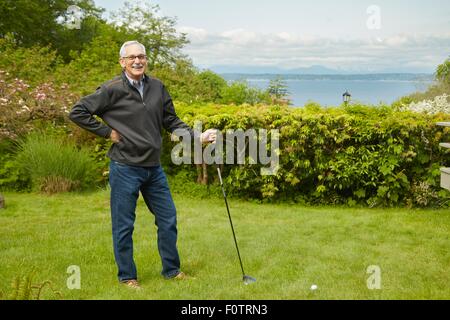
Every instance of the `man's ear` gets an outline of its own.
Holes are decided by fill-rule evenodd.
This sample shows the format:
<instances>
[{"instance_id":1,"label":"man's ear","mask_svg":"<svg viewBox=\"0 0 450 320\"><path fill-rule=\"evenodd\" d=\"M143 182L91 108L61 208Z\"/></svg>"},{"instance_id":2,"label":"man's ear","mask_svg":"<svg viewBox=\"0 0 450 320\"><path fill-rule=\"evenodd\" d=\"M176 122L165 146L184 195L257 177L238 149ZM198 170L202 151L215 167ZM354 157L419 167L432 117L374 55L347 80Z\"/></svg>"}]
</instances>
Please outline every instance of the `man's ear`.
<instances>
[{"instance_id":1,"label":"man's ear","mask_svg":"<svg viewBox=\"0 0 450 320\"><path fill-rule=\"evenodd\" d=\"M126 68L126 64L124 60L121 58L119 60L120 66L121 64L122 69L125 69Z\"/></svg>"}]
</instances>

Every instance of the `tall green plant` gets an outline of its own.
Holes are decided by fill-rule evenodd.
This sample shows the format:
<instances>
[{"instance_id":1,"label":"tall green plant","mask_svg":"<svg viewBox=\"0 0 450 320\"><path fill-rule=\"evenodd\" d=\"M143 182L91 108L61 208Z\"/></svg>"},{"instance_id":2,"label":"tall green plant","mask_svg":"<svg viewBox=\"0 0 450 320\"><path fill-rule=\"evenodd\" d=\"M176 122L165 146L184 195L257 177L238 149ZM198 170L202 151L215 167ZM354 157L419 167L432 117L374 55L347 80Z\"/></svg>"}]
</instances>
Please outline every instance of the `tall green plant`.
<instances>
[{"instance_id":1,"label":"tall green plant","mask_svg":"<svg viewBox=\"0 0 450 320\"><path fill-rule=\"evenodd\" d=\"M35 132L28 135L25 139L20 142L18 155L16 159L19 164L31 177L33 188L40 191L50 193L62 192L82 189L88 186L95 178L95 169L94 164L88 152L84 149L78 150L74 145L55 135L47 135L40 132Z\"/></svg>"}]
</instances>

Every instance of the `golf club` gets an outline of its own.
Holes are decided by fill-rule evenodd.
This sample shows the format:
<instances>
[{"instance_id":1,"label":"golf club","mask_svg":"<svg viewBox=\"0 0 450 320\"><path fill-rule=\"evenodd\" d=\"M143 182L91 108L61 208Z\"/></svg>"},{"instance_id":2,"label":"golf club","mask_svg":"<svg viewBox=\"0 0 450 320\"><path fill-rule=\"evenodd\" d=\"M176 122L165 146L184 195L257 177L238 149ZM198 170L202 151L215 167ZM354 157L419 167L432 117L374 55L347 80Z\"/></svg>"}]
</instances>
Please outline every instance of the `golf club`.
<instances>
[{"instance_id":1,"label":"golf club","mask_svg":"<svg viewBox=\"0 0 450 320\"><path fill-rule=\"evenodd\" d=\"M222 191L225 202L228 215L232 231L235 244L240 264L241 270L242 270L243 280L244 284L247 285L251 283L256 282L256 279L252 277L245 274L240 254L236 238L234 229L230 212L224 187L221 174L220 168L217 164L217 170Z\"/></svg>"}]
</instances>

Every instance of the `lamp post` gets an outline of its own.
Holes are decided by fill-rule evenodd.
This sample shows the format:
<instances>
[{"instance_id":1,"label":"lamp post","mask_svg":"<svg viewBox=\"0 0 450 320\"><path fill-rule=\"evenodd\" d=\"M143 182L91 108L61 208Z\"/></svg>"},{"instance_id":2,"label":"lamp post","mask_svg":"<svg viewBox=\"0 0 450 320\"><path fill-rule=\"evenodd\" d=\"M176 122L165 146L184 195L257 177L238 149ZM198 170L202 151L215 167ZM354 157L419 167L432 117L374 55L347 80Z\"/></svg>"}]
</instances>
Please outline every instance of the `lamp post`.
<instances>
[{"instance_id":1,"label":"lamp post","mask_svg":"<svg viewBox=\"0 0 450 320\"><path fill-rule=\"evenodd\" d=\"M343 94L343 100L345 105L346 105L350 102L351 98L351 94L347 91Z\"/></svg>"}]
</instances>

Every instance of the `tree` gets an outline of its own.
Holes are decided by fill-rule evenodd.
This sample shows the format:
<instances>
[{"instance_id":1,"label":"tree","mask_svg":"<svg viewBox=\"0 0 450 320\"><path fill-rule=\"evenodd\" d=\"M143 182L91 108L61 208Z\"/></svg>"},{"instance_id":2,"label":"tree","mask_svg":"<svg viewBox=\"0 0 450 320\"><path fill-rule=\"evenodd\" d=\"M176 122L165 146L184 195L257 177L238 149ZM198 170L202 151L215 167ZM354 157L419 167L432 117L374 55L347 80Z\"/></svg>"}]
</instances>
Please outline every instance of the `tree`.
<instances>
[{"instance_id":1,"label":"tree","mask_svg":"<svg viewBox=\"0 0 450 320\"><path fill-rule=\"evenodd\" d=\"M266 92L257 88L252 87L248 85L247 81L236 81L222 88L221 93L221 103L228 104L234 104L238 105L245 104L249 104L253 105L259 103L268 103L269 99Z\"/></svg>"},{"instance_id":2,"label":"tree","mask_svg":"<svg viewBox=\"0 0 450 320\"><path fill-rule=\"evenodd\" d=\"M151 72L153 76L159 79L164 83L173 99L179 101L183 101L189 103L203 101L199 90L200 81L197 75L197 71L190 60L186 59L179 59L171 65L167 64L159 65Z\"/></svg>"},{"instance_id":3,"label":"tree","mask_svg":"<svg viewBox=\"0 0 450 320\"><path fill-rule=\"evenodd\" d=\"M51 42L52 37L54 36L57 25L56 18L62 14L68 7L67 1L63 0L50 1L40 0L29 1L25 0L4 0L0 2L0 37L5 37L7 33L12 33L20 45L31 46L36 44L45 45Z\"/></svg>"},{"instance_id":4,"label":"tree","mask_svg":"<svg viewBox=\"0 0 450 320\"><path fill-rule=\"evenodd\" d=\"M100 17L102 10L96 7L91 0L12 0L2 0L0 3L0 38L4 38L8 34L12 34L18 46L29 47L36 46L46 46L51 45L53 49L58 49L65 59L69 56L69 48L72 50L80 50L84 44L90 42L95 33L96 23L101 21ZM61 22L68 13L68 9L70 5L75 5L82 9L86 19L82 21L80 30L68 30Z\"/></svg>"},{"instance_id":5,"label":"tree","mask_svg":"<svg viewBox=\"0 0 450 320\"><path fill-rule=\"evenodd\" d=\"M55 66L58 62L57 56L57 52L48 46L42 47L37 45L30 47L21 47L17 46L17 41L12 34L7 34L6 36L0 39L0 70L4 71L6 82L16 78L20 78L29 84L34 85L48 81L50 81Z\"/></svg>"},{"instance_id":6,"label":"tree","mask_svg":"<svg viewBox=\"0 0 450 320\"><path fill-rule=\"evenodd\" d=\"M436 79L441 82L444 83L450 84L450 58L447 58L446 61L438 66L436 70Z\"/></svg>"},{"instance_id":7,"label":"tree","mask_svg":"<svg viewBox=\"0 0 450 320\"><path fill-rule=\"evenodd\" d=\"M59 64L55 72L55 76L57 83L69 83L74 91L83 95L93 92L100 84L121 73L121 68L119 64L119 54L120 44L114 36L114 34L101 34L94 38L90 43L85 45L80 53L76 52L72 52L72 61L67 64Z\"/></svg>"},{"instance_id":8,"label":"tree","mask_svg":"<svg viewBox=\"0 0 450 320\"><path fill-rule=\"evenodd\" d=\"M95 38L102 34L102 30L106 29L113 30L113 27L109 26L106 22L92 15L90 16L85 16L81 21L79 29L71 29L63 26L58 28L59 30L55 37L54 41L52 45L58 52L58 53L66 63L72 60L74 52L79 53Z\"/></svg>"},{"instance_id":9,"label":"tree","mask_svg":"<svg viewBox=\"0 0 450 320\"><path fill-rule=\"evenodd\" d=\"M286 99L289 94L288 90L287 89L288 87L286 83L281 77L277 77L277 78L270 80L270 82L267 90L270 96L271 96L274 103L279 103L288 104L290 100Z\"/></svg>"},{"instance_id":10,"label":"tree","mask_svg":"<svg viewBox=\"0 0 450 320\"><path fill-rule=\"evenodd\" d=\"M201 89L204 94L203 94L206 101L220 102L221 98L221 93L223 88L227 86L227 82L221 77L217 74L209 70L204 70L206 71L201 72L198 76L201 82Z\"/></svg>"},{"instance_id":11,"label":"tree","mask_svg":"<svg viewBox=\"0 0 450 320\"><path fill-rule=\"evenodd\" d=\"M146 2L140 4L125 2L124 7L112 14L113 22L121 31L132 36L146 47L149 59L148 64L149 70L153 70L157 65L173 64L186 57L179 51L183 46L189 42L184 33L178 33L175 28L176 22L176 18L158 15L160 9L158 5L152 5Z\"/></svg>"}]
</instances>

